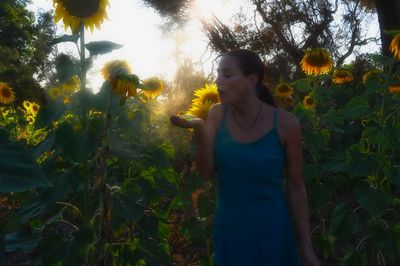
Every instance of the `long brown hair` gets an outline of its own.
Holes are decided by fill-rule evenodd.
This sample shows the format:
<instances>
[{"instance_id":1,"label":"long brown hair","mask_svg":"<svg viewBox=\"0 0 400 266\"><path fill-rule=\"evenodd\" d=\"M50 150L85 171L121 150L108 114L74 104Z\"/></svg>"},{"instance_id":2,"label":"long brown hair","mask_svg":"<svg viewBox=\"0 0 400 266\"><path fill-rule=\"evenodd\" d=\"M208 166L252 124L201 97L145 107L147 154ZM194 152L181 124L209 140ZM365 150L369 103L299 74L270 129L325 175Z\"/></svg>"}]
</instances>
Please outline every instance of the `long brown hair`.
<instances>
[{"instance_id":1,"label":"long brown hair","mask_svg":"<svg viewBox=\"0 0 400 266\"><path fill-rule=\"evenodd\" d=\"M278 107L272 94L268 86L264 82L265 66L260 57L254 52L250 50L244 49L234 49L222 54L227 55L235 57L237 59L239 68L245 75L249 75L254 73L258 75L258 80L256 86L257 94L259 99L275 107Z\"/></svg>"}]
</instances>

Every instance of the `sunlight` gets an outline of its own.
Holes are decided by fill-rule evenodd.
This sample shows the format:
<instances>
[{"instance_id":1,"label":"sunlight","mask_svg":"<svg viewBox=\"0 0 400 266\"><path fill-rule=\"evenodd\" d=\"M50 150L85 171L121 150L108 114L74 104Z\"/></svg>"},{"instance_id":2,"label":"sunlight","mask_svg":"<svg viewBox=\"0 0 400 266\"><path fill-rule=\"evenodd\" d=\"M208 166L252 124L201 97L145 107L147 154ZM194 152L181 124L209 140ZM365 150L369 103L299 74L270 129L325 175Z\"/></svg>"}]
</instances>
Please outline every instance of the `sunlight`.
<instances>
[{"instance_id":1,"label":"sunlight","mask_svg":"<svg viewBox=\"0 0 400 266\"><path fill-rule=\"evenodd\" d=\"M222 9L220 3L220 1L210 0L195 0L193 4L193 10L194 14L200 18L205 20L208 22L212 20L214 14L221 13Z\"/></svg>"}]
</instances>

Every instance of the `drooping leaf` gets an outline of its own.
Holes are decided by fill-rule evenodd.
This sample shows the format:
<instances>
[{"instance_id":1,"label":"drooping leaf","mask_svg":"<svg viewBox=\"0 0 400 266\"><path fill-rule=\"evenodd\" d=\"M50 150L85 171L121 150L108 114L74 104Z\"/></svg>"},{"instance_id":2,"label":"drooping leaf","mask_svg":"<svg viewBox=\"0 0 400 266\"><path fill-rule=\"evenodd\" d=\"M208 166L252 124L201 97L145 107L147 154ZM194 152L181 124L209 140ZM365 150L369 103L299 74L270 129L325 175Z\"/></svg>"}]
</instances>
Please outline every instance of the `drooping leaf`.
<instances>
[{"instance_id":1,"label":"drooping leaf","mask_svg":"<svg viewBox=\"0 0 400 266\"><path fill-rule=\"evenodd\" d=\"M360 182L355 189L355 198L369 214L373 217L377 217L381 216L386 209L391 203L393 199L389 193L378 188L374 188L370 186L367 182Z\"/></svg>"},{"instance_id":2,"label":"drooping leaf","mask_svg":"<svg viewBox=\"0 0 400 266\"><path fill-rule=\"evenodd\" d=\"M14 233L7 234L5 238L5 243L6 251L8 252L12 252L17 250L21 250L27 252L31 252L36 246L40 240L40 236L31 234L22 234L19 232L12 232Z\"/></svg>"},{"instance_id":3,"label":"drooping leaf","mask_svg":"<svg viewBox=\"0 0 400 266\"><path fill-rule=\"evenodd\" d=\"M72 42L76 43L79 38L79 34L76 34L70 35L65 34L61 36L54 39L52 43L53 44L57 44L63 42Z\"/></svg>"},{"instance_id":4,"label":"drooping leaf","mask_svg":"<svg viewBox=\"0 0 400 266\"><path fill-rule=\"evenodd\" d=\"M20 143L13 143L0 143L0 192L3 193L16 192L25 191L34 188L46 186L51 186L51 184L46 178L41 168L34 159Z\"/></svg>"},{"instance_id":5,"label":"drooping leaf","mask_svg":"<svg viewBox=\"0 0 400 266\"><path fill-rule=\"evenodd\" d=\"M356 96L352 98L349 102L347 102L343 110L343 114L345 118L350 119L355 119L367 116L373 113L374 109L372 109L368 102L368 96L366 95L362 95L360 96Z\"/></svg>"},{"instance_id":6,"label":"drooping leaf","mask_svg":"<svg viewBox=\"0 0 400 266\"><path fill-rule=\"evenodd\" d=\"M61 98L57 99L57 100L49 102L48 105L41 107L36 117L35 124L35 128L38 129L50 126L52 122L58 119L64 114L67 109L67 108L63 103Z\"/></svg>"},{"instance_id":7,"label":"drooping leaf","mask_svg":"<svg viewBox=\"0 0 400 266\"><path fill-rule=\"evenodd\" d=\"M85 46L89 51L91 56L93 56L101 54L105 54L111 52L116 49L119 49L124 46L110 41L94 41L92 42L86 43Z\"/></svg>"}]
</instances>

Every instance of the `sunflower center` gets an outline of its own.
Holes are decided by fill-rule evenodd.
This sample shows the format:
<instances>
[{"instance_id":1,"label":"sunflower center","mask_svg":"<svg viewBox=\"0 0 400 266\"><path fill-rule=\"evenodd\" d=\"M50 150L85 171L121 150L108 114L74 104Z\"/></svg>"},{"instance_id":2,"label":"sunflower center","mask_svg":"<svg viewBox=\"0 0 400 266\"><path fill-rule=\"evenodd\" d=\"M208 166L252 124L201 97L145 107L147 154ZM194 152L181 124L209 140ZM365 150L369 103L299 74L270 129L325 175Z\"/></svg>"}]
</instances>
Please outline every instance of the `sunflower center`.
<instances>
[{"instance_id":1,"label":"sunflower center","mask_svg":"<svg viewBox=\"0 0 400 266\"><path fill-rule=\"evenodd\" d=\"M69 13L74 16L82 18L89 17L96 13L98 11L100 4L100 0L64 0L64 6Z\"/></svg>"},{"instance_id":2,"label":"sunflower center","mask_svg":"<svg viewBox=\"0 0 400 266\"><path fill-rule=\"evenodd\" d=\"M290 90L288 86L286 85L282 85L279 87L279 91L282 92L288 92Z\"/></svg>"},{"instance_id":3,"label":"sunflower center","mask_svg":"<svg viewBox=\"0 0 400 266\"><path fill-rule=\"evenodd\" d=\"M322 66L328 63L329 59L326 54L325 54L321 51L317 51L319 50L315 51L310 55L309 60L310 65L315 66Z\"/></svg>"},{"instance_id":4,"label":"sunflower center","mask_svg":"<svg viewBox=\"0 0 400 266\"><path fill-rule=\"evenodd\" d=\"M10 90L6 88L2 88L1 91L1 95L6 98L12 97L11 96L11 92Z\"/></svg>"}]
</instances>

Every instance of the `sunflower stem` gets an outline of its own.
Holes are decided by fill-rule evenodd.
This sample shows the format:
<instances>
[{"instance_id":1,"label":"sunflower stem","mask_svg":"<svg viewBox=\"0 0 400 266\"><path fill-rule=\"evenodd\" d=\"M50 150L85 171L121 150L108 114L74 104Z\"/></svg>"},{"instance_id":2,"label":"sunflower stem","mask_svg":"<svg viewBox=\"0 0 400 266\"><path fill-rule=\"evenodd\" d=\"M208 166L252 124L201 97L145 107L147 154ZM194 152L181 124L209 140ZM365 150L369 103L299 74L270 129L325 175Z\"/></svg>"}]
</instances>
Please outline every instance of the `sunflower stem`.
<instances>
[{"instance_id":1,"label":"sunflower stem","mask_svg":"<svg viewBox=\"0 0 400 266\"><path fill-rule=\"evenodd\" d=\"M87 89L86 88L86 71L85 52L85 30L83 21L81 21L80 24L80 72L81 86L81 90Z\"/></svg>"}]
</instances>

